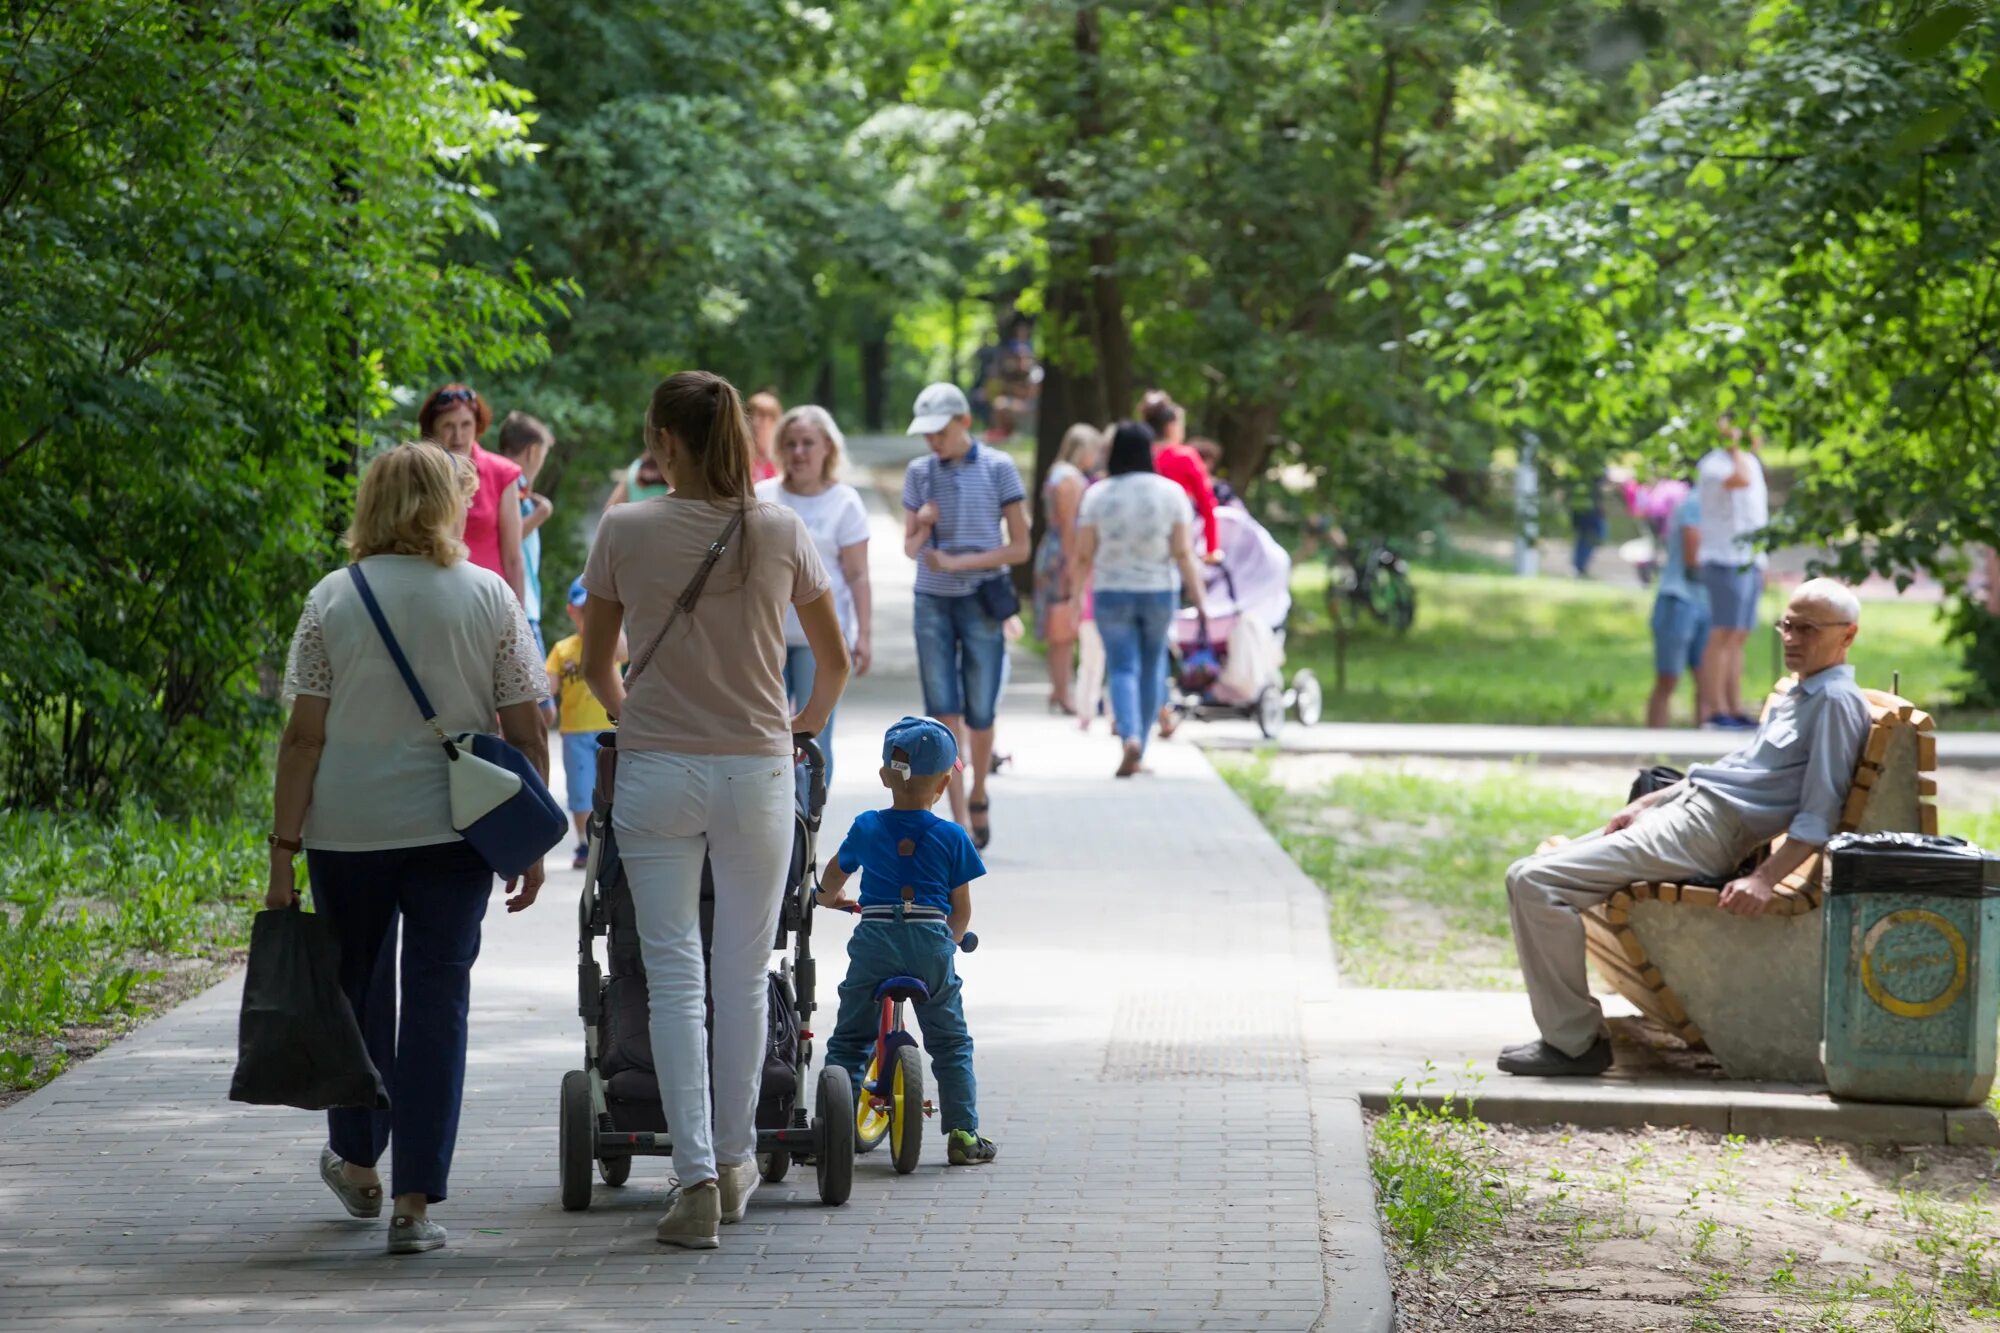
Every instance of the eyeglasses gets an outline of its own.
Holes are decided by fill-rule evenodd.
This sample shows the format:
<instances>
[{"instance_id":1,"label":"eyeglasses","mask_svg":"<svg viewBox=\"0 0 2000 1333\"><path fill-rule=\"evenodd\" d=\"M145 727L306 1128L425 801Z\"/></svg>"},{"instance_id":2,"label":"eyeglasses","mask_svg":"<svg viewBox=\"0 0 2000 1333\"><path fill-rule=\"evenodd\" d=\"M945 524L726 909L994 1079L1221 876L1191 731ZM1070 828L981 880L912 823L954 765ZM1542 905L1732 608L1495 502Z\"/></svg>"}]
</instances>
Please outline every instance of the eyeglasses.
<instances>
[{"instance_id":1,"label":"eyeglasses","mask_svg":"<svg viewBox=\"0 0 2000 1333\"><path fill-rule=\"evenodd\" d=\"M1774 626L1775 631L1782 637L1805 637L1817 633L1822 630L1852 623L1853 622L1815 622L1803 620L1788 615L1779 619Z\"/></svg>"}]
</instances>

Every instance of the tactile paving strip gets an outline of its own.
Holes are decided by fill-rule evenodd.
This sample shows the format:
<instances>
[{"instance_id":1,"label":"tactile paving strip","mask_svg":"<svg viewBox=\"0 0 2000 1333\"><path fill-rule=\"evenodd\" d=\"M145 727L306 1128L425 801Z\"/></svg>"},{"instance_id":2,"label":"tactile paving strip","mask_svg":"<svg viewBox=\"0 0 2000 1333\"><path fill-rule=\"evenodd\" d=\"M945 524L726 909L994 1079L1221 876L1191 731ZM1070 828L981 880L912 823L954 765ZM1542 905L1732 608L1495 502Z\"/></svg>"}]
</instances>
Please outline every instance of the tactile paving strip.
<instances>
[{"instance_id":1,"label":"tactile paving strip","mask_svg":"<svg viewBox=\"0 0 2000 1333\"><path fill-rule=\"evenodd\" d=\"M1292 995L1267 992L1163 990L1125 993L1114 1016L1102 1077L1114 1081L1205 1079L1269 1082L1299 1081L1304 1076L1303 1048L1298 1001Z\"/></svg>"}]
</instances>

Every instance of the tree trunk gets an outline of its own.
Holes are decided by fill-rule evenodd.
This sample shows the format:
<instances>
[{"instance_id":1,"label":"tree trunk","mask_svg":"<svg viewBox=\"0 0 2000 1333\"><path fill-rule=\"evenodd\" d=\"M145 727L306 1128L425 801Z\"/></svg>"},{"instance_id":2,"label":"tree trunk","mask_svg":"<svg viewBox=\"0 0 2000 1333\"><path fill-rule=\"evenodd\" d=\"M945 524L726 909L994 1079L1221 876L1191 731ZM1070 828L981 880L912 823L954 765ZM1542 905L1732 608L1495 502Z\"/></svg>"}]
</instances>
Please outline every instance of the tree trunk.
<instances>
[{"instance_id":1,"label":"tree trunk","mask_svg":"<svg viewBox=\"0 0 2000 1333\"><path fill-rule=\"evenodd\" d=\"M871 332L862 342L860 349L864 427L868 432L881 433L885 428L888 386L889 352L887 334Z\"/></svg>"},{"instance_id":2,"label":"tree trunk","mask_svg":"<svg viewBox=\"0 0 2000 1333\"><path fill-rule=\"evenodd\" d=\"M1133 349L1117 271L1118 254L1115 228L1110 217L1101 217L1086 246L1089 265L1089 321L1096 353L1096 373L1108 410L1092 419L1102 422L1132 412L1137 401L1133 381ZM1075 14L1074 45L1078 57L1080 105L1078 116L1079 137L1087 143L1107 137L1101 97L1101 34L1097 6L1084 5Z\"/></svg>"},{"instance_id":3,"label":"tree trunk","mask_svg":"<svg viewBox=\"0 0 2000 1333\"><path fill-rule=\"evenodd\" d=\"M1280 411L1277 405L1266 403L1246 403L1230 400L1219 406L1214 419L1215 438L1223 449L1223 467L1231 483L1240 492L1247 492L1261 477L1270 455Z\"/></svg>"},{"instance_id":4,"label":"tree trunk","mask_svg":"<svg viewBox=\"0 0 2000 1333\"><path fill-rule=\"evenodd\" d=\"M835 395L835 365L833 351L829 346L821 358L816 378L813 401L831 413L836 412Z\"/></svg>"}]
</instances>

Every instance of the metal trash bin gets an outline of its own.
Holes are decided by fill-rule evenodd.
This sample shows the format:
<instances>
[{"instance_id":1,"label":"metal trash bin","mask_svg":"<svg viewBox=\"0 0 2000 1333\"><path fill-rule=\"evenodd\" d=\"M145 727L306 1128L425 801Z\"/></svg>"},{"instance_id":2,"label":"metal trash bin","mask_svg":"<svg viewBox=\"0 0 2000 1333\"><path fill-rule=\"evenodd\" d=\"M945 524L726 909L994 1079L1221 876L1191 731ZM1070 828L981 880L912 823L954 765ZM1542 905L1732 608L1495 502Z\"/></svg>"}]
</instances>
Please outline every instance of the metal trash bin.
<instances>
[{"instance_id":1,"label":"metal trash bin","mask_svg":"<svg viewBox=\"0 0 2000 1333\"><path fill-rule=\"evenodd\" d=\"M1996 981L2000 981L2000 859L1961 839L1903 833L1841 834L1828 843L1825 915L1826 967L1822 1060L1831 1093L1863 1100L1966 1106L1983 1103L1995 1079Z\"/></svg>"}]
</instances>

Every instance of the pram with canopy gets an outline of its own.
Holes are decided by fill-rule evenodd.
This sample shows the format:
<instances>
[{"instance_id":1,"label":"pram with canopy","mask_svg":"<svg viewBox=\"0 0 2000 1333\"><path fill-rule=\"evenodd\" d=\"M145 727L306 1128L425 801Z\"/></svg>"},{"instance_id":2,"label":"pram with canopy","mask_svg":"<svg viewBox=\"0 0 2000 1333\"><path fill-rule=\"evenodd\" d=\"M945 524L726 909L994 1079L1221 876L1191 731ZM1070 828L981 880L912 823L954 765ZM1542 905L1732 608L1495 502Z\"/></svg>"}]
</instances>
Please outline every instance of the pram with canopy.
<instances>
[{"instance_id":1,"label":"pram with canopy","mask_svg":"<svg viewBox=\"0 0 2000 1333\"><path fill-rule=\"evenodd\" d=\"M629 1178L633 1156L671 1154L671 1131L660 1102L650 1043L648 991L630 893L609 819L610 794L600 782L594 794L588 861L579 909L579 1008L585 1035L583 1068L563 1075L560 1105L561 1205L569 1211L590 1207L593 1168L607 1185L620 1186ZM856 1148L856 1117L851 1078L844 1069L823 1069L815 1083L810 1116L803 1096L813 1060L809 1021L815 1007L815 963L810 950L813 898L817 886L816 840L826 797L826 760L816 740L801 739L809 779L796 819L792 856L773 949L791 952L769 975L768 1038L756 1118L759 1160L764 1181L781 1181L794 1161L815 1165L821 1202L835 1206L849 1199ZM705 956L712 942L714 886L705 867L699 908ZM608 971L598 966L594 944L605 938ZM599 747L614 748L616 735L600 735Z\"/></svg>"},{"instance_id":2,"label":"pram with canopy","mask_svg":"<svg viewBox=\"0 0 2000 1333\"><path fill-rule=\"evenodd\" d=\"M1290 556L1247 510L1233 504L1216 510L1222 563L1207 568L1205 588L1206 617L1187 607L1178 612L1169 639L1172 685L1170 707L1184 718L1253 717L1266 738L1276 737L1289 710L1307 727L1319 721L1323 698L1320 683L1311 669L1301 668L1287 681L1283 673L1285 625L1290 613Z\"/></svg>"}]
</instances>

